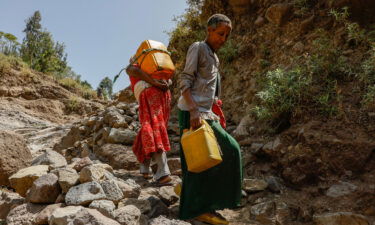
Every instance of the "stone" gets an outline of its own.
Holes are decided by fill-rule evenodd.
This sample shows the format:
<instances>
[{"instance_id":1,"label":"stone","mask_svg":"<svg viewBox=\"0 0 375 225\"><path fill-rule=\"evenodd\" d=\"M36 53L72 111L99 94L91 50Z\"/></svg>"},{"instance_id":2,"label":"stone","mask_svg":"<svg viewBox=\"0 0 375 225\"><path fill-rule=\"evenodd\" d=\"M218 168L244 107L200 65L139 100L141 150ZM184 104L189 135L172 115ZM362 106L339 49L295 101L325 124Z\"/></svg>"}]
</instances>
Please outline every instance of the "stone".
<instances>
[{"instance_id":1,"label":"stone","mask_svg":"<svg viewBox=\"0 0 375 225\"><path fill-rule=\"evenodd\" d=\"M111 173L115 172L113 170L113 167L107 164L103 163L95 163L95 166L100 167L109 172Z\"/></svg>"},{"instance_id":2,"label":"stone","mask_svg":"<svg viewBox=\"0 0 375 225\"><path fill-rule=\"evenodd\" d=\"M159 193L158 193L161 199L167 206L171 205L175 203L179 200L179 198L174 191L174 187L172 186L164 186L159 189Z\"/></svg>"},{"instance_id":3,"label":"stone","mask_svg":"<svg viewBox=\"0 0 375 225\"><path fill-rule=\"evenodd\" d=\"M120 208L114 211L114 215L116 220L117 221L122 225L138 225L140 220L141 212L136 206L132 205L127 205L127 206Z\"/></svg>"},{"instance_id":4,"label":"stone","mask_svg":"<svg viewBox=\"0 0 375 225\"><path fill-rule=\"evenodd\" d=\"M94 181L95 182L90 182L78 185L71 188L69 190L65 197L65 201L67 205L84 205L82 206L89 205L92 201L97 200L101 200L106 198L106 195L104 191L99 183Z\"/></svg>"},{"instance_id":5,"label":"stone","mask_svg":"<svg viewBox=\"0 0 375 225\"><path fill-rule=\"evenodd\" d=\"M117 183L120 189L121 189L124 196L124 198L138 198L141 192L141 186L136 183L133 179L128 179L125 181L121 180L117 180Z\"/></svg>"},{"instance_id":6,"label":"stone","mask_svg":"<svg viewBox=\"0 0 375 225\"><path fill-rule=\"evenodd\" d=\"M80 171L79 176L80 183L84 183L94 181L99 181L104 179L105 172L106 170L99 166L91 165L86 167L85 167Z\"/></svg>"},{"instance_id":7,"label":"stone","mask_svg":"<svg viewBox=\"0 0 375 225\"><path fill-rule=\"evenodd\" d=\"M32 164L33 166L38 165L48 165L53 169L63 167L67 165L67 163L66 159L62 155L55 151L51 150L47 150L45 153L39 156L33 160Z\"/></svg>"},{"instance_id":8,"label":"stone","mask_svg":"<svg viewBox=\"0 0 375 225\"><path fill-rule=\"evenodd\" d=\"M117 144L132 145L134 141L137 134L137 133L131 130L127 129L119 128L120 129L114 128L112 128L107 139L107 141L108 143Z\"/></svg>"},{"instance_id":9,"label":"stone","mask_svg":"<svg viewBox=\"0 0 375 225\"><path fill-rule=\"evenodd\" d=\"M256 192L265 190L268 186L268 183L265 181L261 179L244 179L243 182L243 187L246 192Z\"/></svg>"},{"instance_id":10,"label":"stone","mask_svg":"<svg viewBox=\"0 0 375 225\"><path fill-rule=\"evenodd\" d=\"M338 212L334 213L328 213L320 215L314 215L313 218L314 222L318 225L370 225L369 221L362 215L356 214L349 212Z\"/></svg>"},{"instance_id":11,"label":"stone","mask_svg":"<svg viewBox=\"0 0 375 225\"><path fill-rule=\"evenodd\" d=\"M251 4L251 0L229 0L229 4L232 8L234 13L239 16L244 15L249 12L249 11Z\"/></svg>"},{"instance_id":12,"label":"stone","mask_svg":"<svg viewBox=\"0 0 375 225\"><path fill-rule=\"evenodd\" d=\"M164 225L190 225L190 223L180 220L173 219L169 219L163 216L158 216L160 217L155 218L151 220L150 219L149 225L159 225L163 224Z\"/></svg>"},{"instance_id":13,"label":"stone","mask_svg":"<svg viewBox=\"0 0 375 225\"><path fill-rule=\"evenodd\" d=\"M77 170L66 168L62 168L57 171L58 181L63 193L67 193L70 188L78 184L79 183L79 179L80 177L76 171Z\"/></svg>"},{"instance_id":14,"label":"stone","mask_svg":"<svg viewBox=\"0 0 375 225\"><path fill-rule=\"evenodd\" d=\"M46 205L35 204L31 203L25 203L14 208L10 211L6 219L6 224L9 225L34 225L34 221L37 214L41 212L46 206Z\"/></svg>"},{"instance_id":15,"label":"stone","mask_svg":"<svg viewBox=\"0 0 375 225\"><path fill-rule=\"evenodd\" d=\"M137 207L141 212L142 214L146 214L151 211L151 202L146 199L145 199L128 198L121 200L118 204L118 208L124 207L128 205L133 205Z\"/></svg>"},{"instance_id":16,"label":"stone","mask_svg":"<svg viewBox=\"0 0 375 225\"><path fill-rule=\"evenodd\" d=\"M25 199L18 194L16 193L5 191L0 191L0 220L2 219L6 219L6 217L10 211L11 210L16 207L24 203L25 201Z\"/></svg>"},{"instance_id":17,"label":"stone","mask_svg":"<svg viewBox=\"0 0 375 225\"><path fill-rule=\"evenodd\" d=\"M0 156L1 154L0 161L0 185L9 185L9 177L13 174L22 169L31 165L32 157L31 153L26 144L26 142L22 136L12 132L4 131L0 131Z\"/></svg>"},{"instance_id":18,"label":"stone","mask_svg":"<svg viewBox=\"0 0 375 225\"><path fill-rule=\"evenodd\" d=\"M49 205L36 215L35 220L34 218L34 223L38 225L41 225L48 224L48 220L52 214L55 210L64 206L64 204L60 203L59 204L55 204Z\"/></svg>"},{"instance_id":19,"label":"stone","mask_svg":"<svg viewBox=\"0 0 375 225\"><path fill-rule=\"evenodd\" d=\"M95 209L102 213L104 215L108 217L113 218L113 213L116 208L115 204L112 201L108 200L94 200L89 206L89 208Z\"/></svg>"},{"instance_id":20,"label":"stone","mask_svg":"<svg viewBox=\"0 0 375 225\"><path fill-rule=\"evenodd\" d=\"M276 3L278 4L274 4L267 9L265 16L268 21L274 24L279 26L283 25L286 21L291 15L292 13L292 9L291 5L284 3Z\"/></svg>"},{"instance_id":21,"label":"stone","mask_svg":"<svg viewBox=\"0 0 375 225\"><path fill-rule=\"evenodd\" d=\"M255 218L258 222L266 224L272 224L272 218L274 214L275 210L275 203L271 201L267 201L269 202L265 202L257 204L251 207L250 210L251 215L255 216Z\"/></svg>"},{"instance_id":22,"label":"stone","mask_svg":"<svg viewBox=\"0 0 375 225\"><path fill-rule=\"evenodd\" d=\"M84 224L107 225L119 225L118 222L105 216L101 213L95 209L86 208L79 206L68 206L68 207L56 209L52 214L49 220L49 225L65 225L80 224L84 225Z\"/></svg>"},{"instance_id":23,"label":"stone","mask_svg":"<svg viewBox=\"0 0 375 225\"><path fill-rule=\"evenodd\" d=\"M262 148L262 152L270 156L274 156L276 153L277 155L277 153L281 146L282 146L281 141L279 137L278 137L273 141L271 141L265 144Z\"/></svg>"},{"instance_id":24,"label":"stone","mask_svg":"<svg viewBox=\"0 0 375 225\"><path fill-rule=\"evenodd\" d=\"M168 166L170 170L171 174L179 174L181 170L181 163L180 158L168 158Z\"/></svg>"},{"instance_id":25,"label":"stone","mask_svg":"<svg viewBox=\"0 0 375 225\"><path fill-rule=\"evenodd\" d=\"M304 49L304 44L300 41L296 43L292 48L293 51L299 54L303 53Z\"/></svg>"},{"instance_id":26,"label":"stone","mask_svg":"<svg viewBox=\"0 0 375 225\"><path fill-rule=\"evenodd\" d=\"M107 181L101 181L99 182L103 190L106 195L106 199L109 200L116 202L116 203L121 200L124 196L122 191L115 180L109 180Z\"/></svg>"},{"instance_id":27,"label":"stone","mask_svg":"<svg viewBox=\"0 0 375 225\"><path fill-rule=\"evenodd\" d=\"M49 169L49 166L45 165L36 165L38 166L33 166L25 168L20 170L16 173L12 175L9 179L11 187L15 189L17 193L24 197L25 196L27 191L32 185L35 180L44 175L48 173Z\"/></svg>"},{"instance_id":28,"label":"stone","mask_svg":"<svg viewBox=\"0 0 375 225\"><path fill-rule=\"evenodd\" d=\"M106 144L96 149L94 152L98 158L102 161L106 162L110 165L115 169L136 170L140 169L139 168L139 164L132 150L132 146L126 146L119 144Z\"/></svg>"},{"instance_id":29,"label":"stone","mask_svg":"<svg viewBox=\"0 0 375 225\"><path fill-rule=\"evenodd\" d=\"M282 185L282 181L281 179L276 177L271 176L266 178L266 181L268 185L267 187L271 192L276 193L280 193L283 188L284 190L284 186Z\"/></svg>"},{"instance_id":30,"label":"stone","mask_svg":"<svg viewBox=\"0 0 375 225\"><path fill-rule=\"evenodd\" d=\"M338 184L333 185L327 190L326 194L327 196L335 198L344 196L349 194L357 190L358 188L357 186L347 182L341 182Z\"/></svg>"},{"instance_id":31,"label":"stone","mask_svg":"<svg viewBox=\"0 0 375 225\"><path fill-rule=\"evenodd\" d=\"M168 207L162 200L155 196L151 196L147 198L148 202L149 200L151 204L151 211L146 215L150 218L154 218L159 216L162 215L168 216L169 215L169 211Z\"/></svg>"},{"instance_id":32,"label":"stone","mask_svg":"<svg viewBox=\"0 0 375 225\"><path fill-rule=\"evenodd\" d=\"M266 21L265 21L264 17L260 16L258 16L254 23L254 25L259 27L265 24Z\"/></svg>"},{"instance_id":33,"label":"stone","mask_svg":"<svg viewBox=\"0 0 375 225\"><path fill-rule=\"evenodd\" d=\"M56 200L61 191L61 189L58 182L58 177L54 174L51 173L44 175L39 178L35 180L31 188L28 190L27 195L27 200L32 203L55 203Z\"/></svg>"},{"instance_id":34,"label":"stone","mask_svg":"<svg viewBox=\"0 0 375 225\"><path fill-rule=\"evenodd\" d=\"M92 165L93 163L89 157L85 157L81 159L76 163L75 164L73 168L78 172L80 172L84 167Z\"/></svg>"}]
</instances>

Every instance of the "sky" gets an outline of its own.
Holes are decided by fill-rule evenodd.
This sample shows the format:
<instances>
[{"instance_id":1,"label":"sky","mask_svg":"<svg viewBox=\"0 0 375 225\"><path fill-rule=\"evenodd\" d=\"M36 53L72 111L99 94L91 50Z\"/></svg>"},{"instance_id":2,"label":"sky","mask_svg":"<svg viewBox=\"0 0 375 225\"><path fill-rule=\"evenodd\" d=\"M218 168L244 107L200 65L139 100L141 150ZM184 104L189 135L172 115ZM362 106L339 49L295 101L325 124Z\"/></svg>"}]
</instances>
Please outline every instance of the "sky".
<instances>
[{"instance_id":1,"label":"sky","mask_svg":"<svg viewBox=\"0 0 375 225\"><path fill-rule=\"evenodd\" d=\"M81 75L81 80L86 80L96 89L100 81L106 76L112 79L128 63L130 56L134 54L142 41L149 39L160 41L167 45L169 38L167 32L172 31L176 24L173 19L178 16L182 15L187 7L185 0L86 0L0 0L0 31L14 34L21 43L24 36L25 20L31 16L38 9L41 13L42 19L41 23L43 28L47 29L52 34L55 41L63 42L66 46L66 52L68 56L68 63L76 73ZM129 85L129 80L126 74L122 73L120 77L113 86L114 92L121 90Z\"/></svg>"}]
</instances>

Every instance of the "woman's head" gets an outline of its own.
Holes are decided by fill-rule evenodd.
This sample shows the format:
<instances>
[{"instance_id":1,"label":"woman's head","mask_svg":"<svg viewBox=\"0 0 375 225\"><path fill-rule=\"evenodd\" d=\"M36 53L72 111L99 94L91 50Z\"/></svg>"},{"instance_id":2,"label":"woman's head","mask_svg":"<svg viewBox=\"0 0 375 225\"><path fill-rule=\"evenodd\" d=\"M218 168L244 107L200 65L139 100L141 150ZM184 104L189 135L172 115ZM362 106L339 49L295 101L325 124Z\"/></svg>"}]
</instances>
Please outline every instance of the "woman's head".
<instances>
[{"instance_id":1,"label":"woman's head","mask_svg":"<svg viewBox=\"0 0 375 225\"><path fill-rule=\"evenodd\" d=\"M226 16L222 14L214 14L208 19L207 24L207 36L206 41L215 51L217 50L224 45L228 38L231 32L232 28L231 20Z\"/></svg>"}]
</instances>

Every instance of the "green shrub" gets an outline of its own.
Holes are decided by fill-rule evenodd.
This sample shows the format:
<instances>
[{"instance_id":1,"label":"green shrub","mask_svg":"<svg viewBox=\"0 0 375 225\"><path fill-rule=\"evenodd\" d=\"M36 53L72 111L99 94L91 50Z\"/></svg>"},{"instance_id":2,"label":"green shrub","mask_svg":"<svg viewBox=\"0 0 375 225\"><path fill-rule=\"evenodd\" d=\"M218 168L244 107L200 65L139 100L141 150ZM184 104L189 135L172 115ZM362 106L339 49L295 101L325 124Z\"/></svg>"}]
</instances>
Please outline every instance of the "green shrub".
<instances>
[{"instance_id":1,"label":"green shrub","mask_svg":"<svg viewBox=\"0 0 375 225\"><path fill-rule=\"evenodd\" d=\"M58 81L62 86L71 91L81 95L83 98L88 99L96 98L96 91L93 90L88 86L81 82L71 78L64 78Z\"/></svg>"},{"instance_id":2,"label":"green shrub","mask_svg":"<svg viewBox=\"0 0 375 225\"><path fill-rule=\"evenodd\" d=\"M76 97L72 96L74 97L70 97L70 98L65 105L68 112L70 113L74 112L78 112L79 110L80 105L81 101Z\"/></svg>"},{"instance_id":3,"label":"green shrub","mask_svg":"<svg viewBox=\"0 0 375 225\"><path fill-rule=\"evenodd\" d=\"M282 69L277 69L273 71L269 71L266 75L266 79L265 81L264 88L256 94L259 100L259 106L254 107L253 111L259 119L267 120L275 118L284 113L292 113L296 107L298 107L307 94L308 88L311 83L311 77L307 76L300 68L295 68L289 71Z\"/></svg>"}]
</instances>

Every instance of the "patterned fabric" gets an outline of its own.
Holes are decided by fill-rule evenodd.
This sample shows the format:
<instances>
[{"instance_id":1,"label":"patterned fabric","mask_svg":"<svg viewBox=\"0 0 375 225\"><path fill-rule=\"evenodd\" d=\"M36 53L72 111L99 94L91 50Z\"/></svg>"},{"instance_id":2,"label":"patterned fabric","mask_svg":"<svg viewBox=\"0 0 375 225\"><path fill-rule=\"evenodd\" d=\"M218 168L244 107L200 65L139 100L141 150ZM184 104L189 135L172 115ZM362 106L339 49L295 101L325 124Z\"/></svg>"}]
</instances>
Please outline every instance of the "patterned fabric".
<instances>
[{"instance_id":1,"label":"patterned fabric","mask_svg":"<svg viewBox=\"0 0 375 225\"><path fill-rule=\"evenodd\" d=\"M140 94L139 101L139 118L141 125L141 129L140 129L133 146L133 151L137 158L140 163L143 163L145 159L150 159L153 152L170 151L170 145L168 137L167 129L170 112L171 95L170 91L163 91L155 87L151 87L146 89Z\"/></svg>"}]
</instances>

